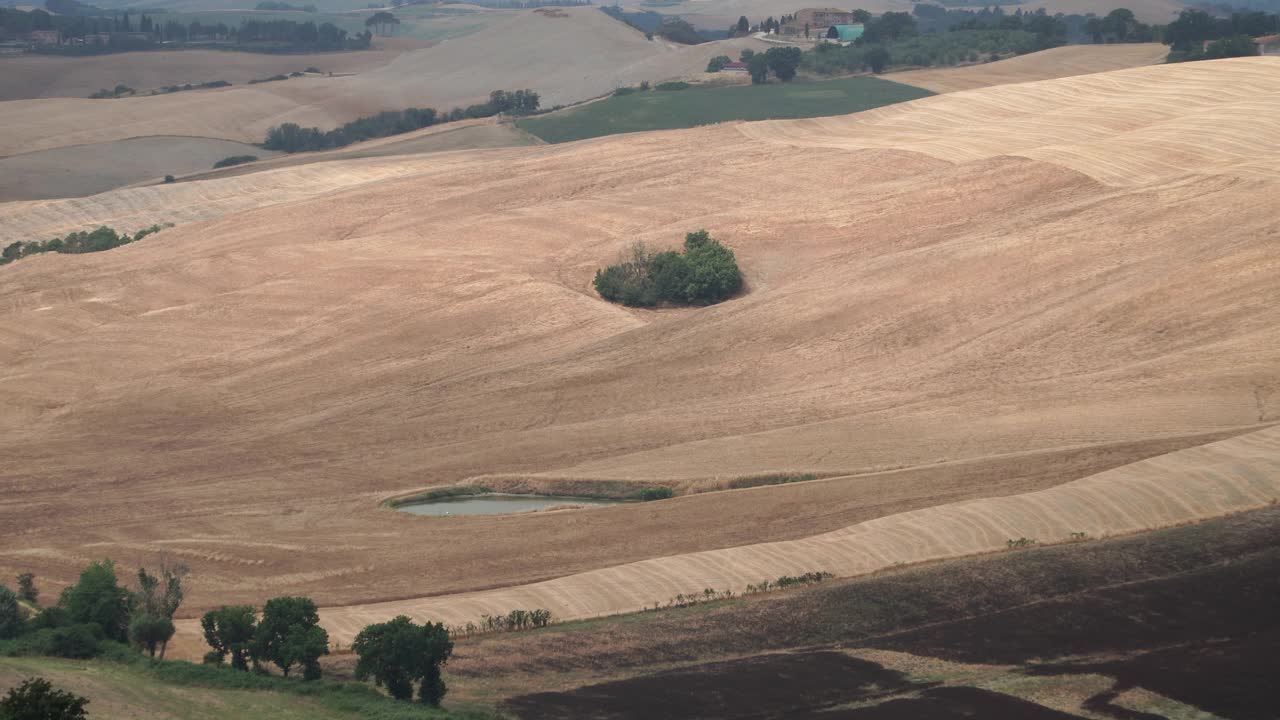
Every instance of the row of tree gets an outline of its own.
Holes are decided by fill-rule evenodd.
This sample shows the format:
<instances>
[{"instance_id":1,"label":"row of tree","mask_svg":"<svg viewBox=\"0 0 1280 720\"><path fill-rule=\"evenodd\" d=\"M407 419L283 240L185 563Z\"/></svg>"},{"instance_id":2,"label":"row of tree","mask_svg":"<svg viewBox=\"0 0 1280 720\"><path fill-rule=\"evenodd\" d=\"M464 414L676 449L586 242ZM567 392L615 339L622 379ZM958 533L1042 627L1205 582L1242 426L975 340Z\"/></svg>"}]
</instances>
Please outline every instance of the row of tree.
<instances>
[{"instance_id":1,"label":"row of tree","mask_svg":"<svg viewBox=\"0 0 1280 720\"><path fill-rule=\"evenodd\" d=\"M148 49L162 43L223 42L238 49L309 50L323 51L368 49L373 33L369 30L352 34L330 22L279 20L243 20L238 26L194 20L187 23L170 20L163 22L143 13L136 23L127 12L115 16L57 15L38 9L28 11L0 7L0 38L21 38L36 30L57 30L66 39L84 39L91 35L107 34L108 43L60 49L76 52ZM59 52L58 45L36 48L45 52ZM384 30L390 21L384 19L377 27Z\"/></svg>"},{"instance_id":2,"label":"row of tree","mask_svg":"<svg viewBox=\"0 0 1280 720\"><path fill-rule=\"evenodd\" d=\"M109 227L103 226L91 231L81 231L73 232L61 238L56 238L45 241L15 241L0 251L0 266L21 258L42 253L51 252L73 254L104 251L140 240L171 225L171 224L151 226L138 231L132 235L122 234Z\"/></svg>"},{"instance_id":3,"label":"row of tree","mask_svg":"<svg viewBox=\"0 0 1280 720\"><path fill-rule=\"evenodd\" d=\"M19 575L17 593L0 584L0 641L11 642L5 652L81 658L93 657L108 651L107 643L128 643L153 658L163 660L166 645L175 633L173 618L184 598L183 581L188 574L186 566L162 563L156 572L138 569L135 588L121 586L112 560L93 562L81 572L77 582L63 590L56 605L39 608L39 592L30 573ZM206 613L201 619L202 632L211 649L204 659L206 664L231 666L234 670L266 672L265 665L275 665L285 677L300 666L303 680L314 681L322 677L319 659L330 652L327 632L320 626L316 605L310 598L286 596L269 599L259 613L251 606L223 606ZM358 657L355 673L358 680L372 680L398 700L412 699L416 683L420 701L437 706L447 691L440 670L454 651L450 634L443 624L429 622L419 625L403 615L387 622L368 625L356 636L352 648ZM519 611L520 627L544 626L549 619L549 613Z\"/></svg>"},{"instance_id":4,"label":"row of tree","mask_svg":"<svg viewBox=\"0 0 1280 720\"><path fill-rule=\"evenodd\" d=\"M451 110L442 114L431 108L410 108L398 111L387 111L355 120L329 131L323 131L316 127L304 128L295 123L287 123L269 128L263 144L264 148L290 153L331 149L370 139L400 134L442 123L464 119L490 117L497 114L528 115L537 111L540 103L539 95L532 90L500 91L491 92L489 102Z\"/></svg>"}]
</instances>

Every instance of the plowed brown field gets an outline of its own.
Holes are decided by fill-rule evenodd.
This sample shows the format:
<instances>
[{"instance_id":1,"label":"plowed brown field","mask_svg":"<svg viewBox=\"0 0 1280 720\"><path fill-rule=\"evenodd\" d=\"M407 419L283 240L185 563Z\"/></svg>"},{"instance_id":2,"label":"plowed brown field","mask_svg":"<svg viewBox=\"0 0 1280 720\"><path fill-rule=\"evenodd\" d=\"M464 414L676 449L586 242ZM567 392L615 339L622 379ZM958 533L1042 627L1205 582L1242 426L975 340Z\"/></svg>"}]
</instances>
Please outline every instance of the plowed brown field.
<instances>
[{"instance_id":1,"label":"plowed brown field","mask_svg":"<svg viewBox=\"0 0 1280 720\"><path fill-rule=\"evenodd\" d=\"M34 569L52 594L87 560L109 556L129 565L167 555L194 567L187 611L290 592L337 607L556 582L554 595L494 595L503 602L557 601L560 614L589 614L658 601L682 584L822 569L854 574L888 563L998 548L1008 537L1123 532L1254 506L1276 496L1276 431L1258 429L1280 419L1280 285L1276 256L1278 171L1262 160L1280 147L1280 59L1260 58L1145 68L955 93L844 118L728 125L549 146L336 162L84 198L83 220L180 208L190 219L147 240L102 254L30 257L0 269L0 529L0 576ZM420 518L377 507L389 495L486 474L683 482L773 471L805 471L846 477L597 509L501 517ZM591 274L636 239L667 247L701 226L736 249L749 289L735 300L705 309L634 311L601 302L590 289ZM404 604L459 618L479 608L470 595ZM1106 469L1245 432L1256 433L1111 472ZM23 203L2 221L38 226L41 203ZM372 614L362 609L349 623L330 613L338 637ZM616 593L628 562L645 578Z\"/></svg>"}]
</instances>

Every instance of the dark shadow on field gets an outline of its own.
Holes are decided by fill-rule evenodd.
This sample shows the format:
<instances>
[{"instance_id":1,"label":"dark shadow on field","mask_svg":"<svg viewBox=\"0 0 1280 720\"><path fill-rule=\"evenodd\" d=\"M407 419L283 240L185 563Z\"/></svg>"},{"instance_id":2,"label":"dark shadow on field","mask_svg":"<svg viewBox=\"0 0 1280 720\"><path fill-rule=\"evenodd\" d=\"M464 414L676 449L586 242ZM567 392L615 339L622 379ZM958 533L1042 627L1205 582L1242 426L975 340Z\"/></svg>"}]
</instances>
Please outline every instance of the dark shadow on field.
<instances>
[{"instance_id":1,"label":"dark shadow on field","mask_svg":"<svg viewBox=\"0 0 1280 720\"><path fill-rule=\"evenodd\" d=\"M954 720L971 719L994 720L1083 720L1081 716L1065 713L1010 696L970 687L944 687L926 690L918 697L893 699L870 707L788 716L805 720Z\"/></svg>"},{"instance_id":2,"label":"dark shadow on field","mask_svg":"<svg viewBox=\"0 0 1280 720\"><path fill-rule=\"evenodd\" d=\"M1115 677L1118 691L1138 686L1232 720L1274 720L1280 707L1280 685L1276 671L1280 644L1280 548L1272 548L1245 557L1169 577L1125 584L961 620L944 623L876 639L871 646L961 662L1024 665L1032 674L1051 675L1091 673ZM1100 656L1107 659L1043 664L1041 659L1068 656Z\"/></svg>"},{"instance_id":3,"label":"dark shadow on field","mask_svg":"<svg viewBox=\"0 0 1280 720\"><path fill-rule=\"evenodd\" d=\"M566 692L529 694L510 699L503 708L522 718L557 718L626 720L716 718L793 718L842 704L929 688L927 684L912 683L899 672L836 652L824 651L795 654L770 654L732 661L713 663L631 679L588 686Z\"/></svg>"},{"instance_id":4,"label":"dark shadow on field","mask_svg":"<svg viewBox=\"0 0 1280 720\"><path fill-rule=\"evenodd\" d=\"M1209 640L1143 653L1120 660L1093 663L1085 662L1042 665L1033 669L1032 673L1050 675L1077 674L1101 674L1116 678L1116 692L1139 687L1188 703L1221 717L1237 720L1273 720L1280 715L1280 671L1280 630L1274 627L1265 631L1236 637ZM1089 702L1085 706L1095 710Z\"/></svg>"}]
</instances>

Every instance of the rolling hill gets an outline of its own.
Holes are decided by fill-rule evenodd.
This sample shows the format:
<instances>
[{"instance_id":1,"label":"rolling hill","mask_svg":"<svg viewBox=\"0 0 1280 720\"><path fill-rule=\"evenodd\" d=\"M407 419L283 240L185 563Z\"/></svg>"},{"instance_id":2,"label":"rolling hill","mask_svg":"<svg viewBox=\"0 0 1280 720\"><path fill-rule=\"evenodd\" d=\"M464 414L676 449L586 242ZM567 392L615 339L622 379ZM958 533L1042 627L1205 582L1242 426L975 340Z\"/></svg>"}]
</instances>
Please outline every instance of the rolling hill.
<instances>
[{"instance_id":1,"label":"rolling hill","mask_svg":"<svg viewBox=\"0 0 1280 720\"><path fill-rule=\"evenodd\" d=\"M310 594L326 607L388 605L465 613L514 601L561 601L564 615L651 603L684 583L823 569L855 574L885 563L989 550L1018 535L1057 541L1069 532L1120 533L1255 506L1274 498L1280 371L1274 204L1280 172L1263 160L1279 150L1280 58L1254 58L1151 67L963 91L838 118L737 123L547 146L325 162L203 182L121 191L80 201L81 222L181 212L179 226L109 253L25 258L0 270L0 430L3 434L0 575L35 568L53 594L87 561L110 556L129 566L165 554L194 568L186 612L285 593ZM379 506L398 492L496 475L567 484L605 480L686 487L765 472L812 472L832 479L585 510L491 517L417 518ZM733 248L746 273L747 292L713 308L637 311L603 303L590 289L592 274L638 240L666 248L702 226ZM44 236L71 205L17 202L0 223ZM578 580L644 574L618 601ZM543 583L548 596L514 590ZM657 568L688 573L672 583Z\"/></svg>"}]
</instances>

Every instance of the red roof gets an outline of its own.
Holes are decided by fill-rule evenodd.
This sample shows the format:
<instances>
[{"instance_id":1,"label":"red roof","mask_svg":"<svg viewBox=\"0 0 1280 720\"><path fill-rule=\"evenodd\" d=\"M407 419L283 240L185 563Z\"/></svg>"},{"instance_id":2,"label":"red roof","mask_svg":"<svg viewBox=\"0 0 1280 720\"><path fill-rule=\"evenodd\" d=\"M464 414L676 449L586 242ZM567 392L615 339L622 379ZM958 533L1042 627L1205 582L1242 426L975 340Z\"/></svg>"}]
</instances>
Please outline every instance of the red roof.
<instances>
[{"instance_id":1,"label":"red roof","mask_svg":"<svg viewBox=\"0 0 1280 720\"><path fill-rule=\"evenodd\" d=\"M746 70L748 67L747 63L741 62L730 62L723 65L721 69L741 69Z\"/></svg>"}]
</instances>

